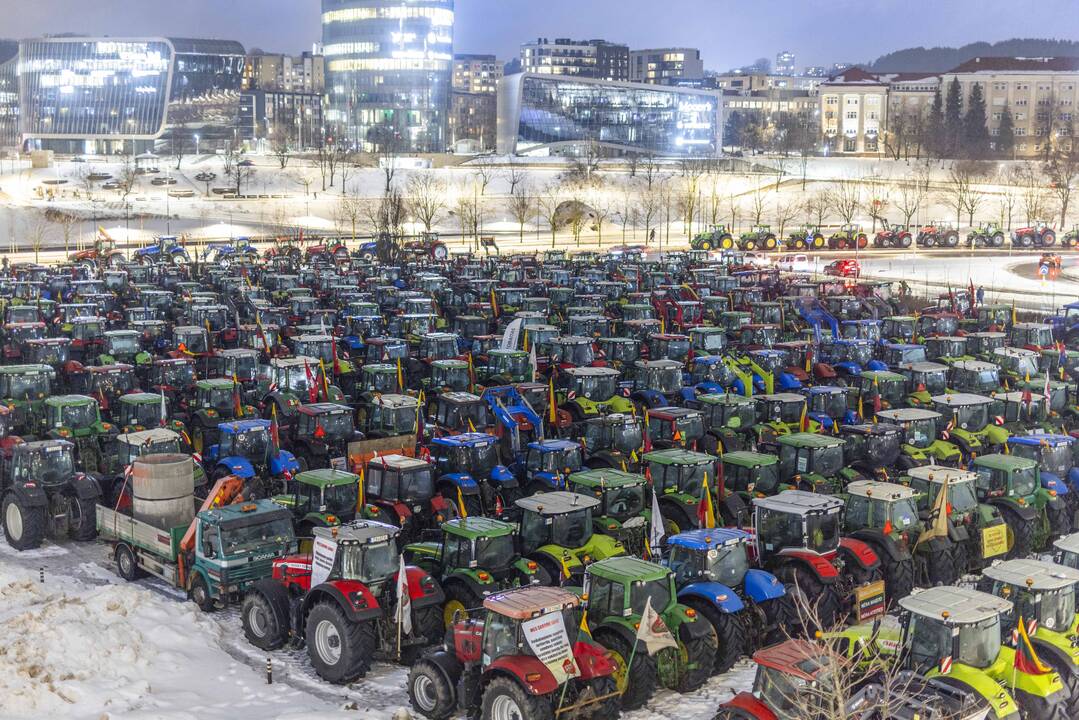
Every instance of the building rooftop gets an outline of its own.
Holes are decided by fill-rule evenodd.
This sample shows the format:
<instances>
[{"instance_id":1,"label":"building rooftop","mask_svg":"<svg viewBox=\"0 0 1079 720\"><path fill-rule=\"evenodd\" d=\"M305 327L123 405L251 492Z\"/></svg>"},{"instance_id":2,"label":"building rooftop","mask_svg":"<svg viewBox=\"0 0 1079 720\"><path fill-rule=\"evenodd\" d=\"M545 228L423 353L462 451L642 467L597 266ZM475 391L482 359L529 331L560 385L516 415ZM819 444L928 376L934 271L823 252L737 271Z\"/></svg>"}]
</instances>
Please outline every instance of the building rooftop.
<instances>
[{"instance_id":1,"label":"building rooftop","mask_svg":"<svg viewBox=\"0 0 1079 720\"><path fill-rule=\"evenodd\" d=\"M1079 57L1051 57L1035 58L1013 57L976 57L950 70L948 74L980 72L1079 72Z\"/></svg>"}]
</instances>

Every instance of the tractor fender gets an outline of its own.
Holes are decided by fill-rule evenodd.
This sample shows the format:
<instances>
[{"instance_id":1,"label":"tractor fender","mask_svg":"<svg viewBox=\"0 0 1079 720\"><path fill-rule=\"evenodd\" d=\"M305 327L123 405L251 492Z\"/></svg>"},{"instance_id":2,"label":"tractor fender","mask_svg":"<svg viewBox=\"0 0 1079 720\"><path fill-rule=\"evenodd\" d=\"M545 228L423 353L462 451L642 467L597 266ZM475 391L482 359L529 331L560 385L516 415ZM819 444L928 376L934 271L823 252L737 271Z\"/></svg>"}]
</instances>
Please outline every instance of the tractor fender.
<instances>
[{"instance_id":1,"label":"tractor fender","mask_svg":"<svg viewBox=\"0 0 1079 720\"><path fill-rule=\"evenodd\" d=\"M549 472L536 472L532 477L533 480L538 481L551 490L559 490L563 489L563 484L560 480L560 476Z\"/></svg>"},{"instance_id":2,"label":"tractor fender","mask_svg":"<svg viewBox=\"0 0 1079 720\"><path fill-rule=\"evenodd\" d=\"M453 654L442 649L424 655L423 660L432 664L440 671L448 682L451 688L456 688L464 669L463 665Z\"/></svg>"},{"instance_id":3,"label":"tractor fender","mask_svg":"<svg viewBox=\"0 0 1079 720\"><path fill-rule=\"evenodd\" d=\"M1041 487L1047 490L1055 490L1058 496L1066 494L1069 490L1068 486L1055 474L1041 471L1040 475Z\"/></svg>"},{"instance_id":4,"label":"tractor fender","mask_svg":"<svg viewBox=\"0 0 1079 720\"><path fill-rule=\"evenodd\" d=\"M47 506L48 502L46 493L44 489L35 483L27 483L23 484L14 484L6 491L15 496L21 505L28 507L43 507Z\"/></svg>"},{"instance_id":5,"label":"tractor fender","mask_svg":"<svg viewBox=\"0 0 1079 720\"><path fill-rule=\"evenodd\" d=\"M1071 490L1079 492L1079 467L1074 467L1069 470L1067 478L1067 482Z\"/></svg>"},{"instance_id":6,"label":"tractor fender","mask_svg":"<svg viewBox=\"0 0 1079 720\"><path fill-rule=\"evenodd\" d=\"M435 604L440 605L444 602L445 598L444 592L436 579L421 568L414 566L406 566L405 571L408 584L411 603L413 607L420 608ZM395 574L393 580L396 586L397 574Z\"/></svg>"},{"instance_id":7,"label":"tractor fender","mask_svg":"<svg viewBox=\"0 0 1079 720\"><path fill-rule=\"evenodd\" d=\"M280 475L287 471L294 473L298 472L300 468L299 463L294 454L286 450L280 450L277 454L271 457L269 464L269 468L272 475Z\"/></svg>"},{"instance_id":8,"label":"tractor fender","mask_svg":"<svg viewBox=\"0 0 1079 720\"><path fill-rule=\"evenodd\" d=\"M383 613L376 598L368 587L362 582L338 580L323 583L311 589L301 602L300 617L304 619L315 604L328 601L336 603L346 614L350 622L356 623L376 620L382 617ZM302 629L303 623L298 627Z\"/></svg>"},{"instance_id":9,"label":"tractor fender","mask_svg":"<svg viewBox=\"0 0 1079 720\"><path fill-rule=\"evenodd\" d=\"M470 475L462 473L452 473L439 476L439 484L448 483L459 489L466 494L474 494L478 493L478 485L475 479Z\"/></svg>"},{"instance_id":10,"label":"tractor fender","mask_svg":"<svg viewBox=\"0 0 1079 720\"><path fill-rule=\"evenodd\" d=\"M837 374L833 366L827 363L818 362L813 364L812 368L814 376L819 379L830 379L835 378Z\"/></svg>"},{"instance_id":11,"label":"tractor fender","mask_svg":"<svg viewBox=\"0 0 1079 720\"><path fill-rule=\"evenodd\" d=\"M636 634L637 630L629 619L613 616L606 619L592 631L592 635L600 644L604 644L600 637L604 634L612 634L618 637L631 647L635 646L637 642ZM644 650L642 646L639 650Z\"/></svg>"},{"instance_id":12,"label":"tractor fender","mask_svg":"<svg viewBox=\"0 0 1079 720\"><path fill-rule=\"evenodd\" d=\"M88 499L97 498L102 496L102 488L99 479L91 475L83 473L78 473L69 480L69 487L79 499Z\"/></svg>"},{"instance_id":13,"label":"tractor fender","mask_svg":"<svg viewBox=\"0 0 1079 720\"><path fill-rule=\"evenodd\" d=\"M799 389L803 387L802 383L793 375L787 372L780 372L775 378L778 391L790 391Z\"/></svg>"},{"instance_id":14,"label":"tractor fender","mask_svg":"<svg viewBox=\"0 0 1079 720\"><path fill-rule=\"evenodd\" d=\"M492 469L489 480L496 483L502 487L518 487L518 482L516 476L504 465L497 465Z\"/></svg>"},{"instance_id":15,"label":"tractor fender","mask_svg":"<svg viewBox=\"0 0 1079 720\"><path fill-rule=\"evenodd\" d=\"M1025 522L1033 522L1037 520L1038 516L1038 512L1032 505L1020 505L1014 498L1000 497L987 499L987 504L996 507L1000 509L1009 508L1013 511Z\"/></svg>"},{"instance_id":16,"label":"tractor fender","mask_svg":"<svg viewBox=\"0 0 1079 720\"><path fill-rule=\"evenodd\" d=\"M738 524L743 519L749 517L749 509L743 496L736 493L732 493L722 500L722 504L729 514Z\"/></svg>"},{"instance_id":17,"label":"tractor fender","mask_svg":"<svg viewBox=\"0 0 1079 720\"><path fill-rule=\"evenodd\" d=\"M910 551L878 528L865 528L849 533L849 537L874 548L879 548L885 552L892 562L902 562L911 559Z\"/></svg>"},{"instance_id":18,"label":"tractor fender","mask_svg":"<svg viewBox=\"0 0 1079 720\"><path fill-rule=\"evenodd\" d=\"M766 571L758 569L748 569L743 581L744 591L753 602L759 603L779 598L786 595L786 590L782 582L772 574Z\"/></svg>"},{"instance_id":19,"label":"tractor fender","mask_svg":"<svg viewBox=\"0 0 1079 720\"><path fill-rule=\"evenodd\" d=\"M740 692L725 703L719 707L725 711L724 715L734 716L740 720L777 720L778 716L756 696L749 692Z\"/></svg>"},{"instance_id":20,"label":"tractor fender","mask_svg":"<svg viewBox=\"0 0 1079 720\"><path fill-rule=\"evenodd\" d=\"M664 395L656 390L647 389L638 391L631 395L631 399L645 404L652 409L666 405L667 401Z\"/></svg>"},{"instance_id":21,"label":"tractor fender","mask_svg":"<svg viewBox=\"0 0 1079 720\"><path fill-rule=\"evenodd\" d=\"M872 548L863 542L852 538L845 537L840 539L839 554L846 559L850 559L857 563L863 570L870 570L879 567L880 560Z\"/></svg>"},{"instance_id":22,"label":"tractor fender","mask_svg":"<svg viewBox=\"0 0 1079 720\"><path fill-rule=\"evenodd\" d=\"M715 607L722 612L732 614L744 610L745 606L741 599L730 587L718 582L695 582L685 587L678 592L678 602L687 605L689 600L700 600Z\"/></svg>"},{"instance_id":23,"label":"tractor fender","mask_svg":"<svg viewBox=\"0 0 1079 720\"><path fill-rule=\"evenodd\" d=\"M515 681L531 695L540 696L552 694L558 687L558 683L553 674L544 663L537 658L521 654L513 656L504 656L496 660L487 667L485 674L485 681L489 681L492 676L500 675L508 677ZM535 681L528 681L526 677L535 677Z\"/></svg>"},{"instance_id":24,"label":"tractor fender","mask_svg":"<svg viewBox=\"0 0 1079 720\"><path fill-rule=\"evenodd\" d=\"M714 632L710 623L703 621L702 617L698 614L691 616L686 613L690 608L679 605L672 611L676 616L665 618L672 631L676 630L673 626L677 624L677 637L687 645L694 640L707 638Z\"/></svg>"},{"instance_id":25,"label":"tractor fender","mask_svg":"<svg viewBox=\"0 0 1079 720\"><path fill-rule=\"evenodd\" d=\"M779 553L784 562L805 566L811 572L823 583L830 584L838 580L839 574L834 565L827 559L817 554L802 550L792 549L783 549Z\"/></svg>"},{"instance_id":26,"label":"tractor fender","mask_svg":"<svg viewBox=\"0 0 1079 720\"><path fill-rule=\"evenodd\" d=\"M720 383L712 381L708 381L697 384L693 393L693 397L687 398L691 400L694 399L697 394L702 394L725 393L725 388Z\"/></svg>"},{"instance_id":27,"label":"tractor fender","mask_svg":"<svg viewBox=\"0 0 1079 720\"><path fill-rule=\"evenodd\" d=\"M228 456L220 459L215 467L224 467L229 473L237 476L243 479L248 479L254 477L255 473L253 465L247 458L240 456Z\"/></svg>"},{"instance_id":28,"label":"tractor fender","mask_svg":"<svg viewBox=\"0 0 1079 720\"><path fill-rule=\"evenodd\" d=\"M679 393L683 403L684 404L692 402L696 399L698 388L703 392L709 392L703 389L704 384L703 383L697 386L686 386L682 387Z\"/></svg>"},{"instance_id":29,"label":"tractor fender","mask_svg":"<svg viewBox=\"0 0 1079 720\"><path fill-rule=\"evenodd\" d=\"M493 577L488 572L488 578L486 582L482 580L478 577L480 570L469 568L467 569L456 569L442 581L443 588L448 588L455 584L462 584L466 586L479 597L484 597L491 592L492 587L495 582Z\"/></svg>"},{"instance_id":30,"label":"tractor fender","mask_svg":"<svg viewBox=\"0 0 1079 720\"><path fill-rule=\"evenodd\" d=\"M872 371L879 372L888 370L887 364L877 359L873 359L868 362L865 369Z\"/></svg>"},{"instance_id":31,"label":"tractor fender","mask_svg":"<svg viewBox=\"0 0 1079 720\"><path fill-rule=\"evenodd\" d=\"M848 361L841 361L833 365L840 373L854 377L860 376L862 370L860 366L855 363Z\"/></svg>"}]
</instances>

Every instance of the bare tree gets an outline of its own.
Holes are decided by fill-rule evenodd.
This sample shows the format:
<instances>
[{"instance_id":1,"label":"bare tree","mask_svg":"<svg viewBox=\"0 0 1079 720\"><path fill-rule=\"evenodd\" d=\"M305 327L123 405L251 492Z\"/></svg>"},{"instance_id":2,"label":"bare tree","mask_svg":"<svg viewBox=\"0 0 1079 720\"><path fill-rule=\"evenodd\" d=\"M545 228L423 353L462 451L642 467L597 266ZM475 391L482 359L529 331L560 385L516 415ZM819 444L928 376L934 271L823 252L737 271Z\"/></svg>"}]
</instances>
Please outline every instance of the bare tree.
<instances>
[{"instance_id":1,"label":"bare tree","mask_svg":"<svg viewBox=\"0 0 1079 720\"><path fill-rule=\"evenodd\" d=\"M608 192L602 189L593 192L589 200L589 204L593 211L593 219L592 230L597 234L597 244L602 248L603 240L603 228L610 218L612 213L612 208Z\"/></svg>"},{"instance_id":2,"label":"bare tree","mask_svg":"<svg viewBox=\"0 0 1079 720\"><path fill-rule=\"evenodd\" d=\"M279 169L284 170L287 166L291 157L291 149L287 134L278 124L271 133L271 154L278 161Z\"/></svg>"},{"instance_id":3,"label":"bare tree","mask_svg":"<svg viewBox=\"0 0 1079 720\"><path fill-rule=\"evenodd\" d=\"M638 209L636 205L633 201L634 197L633 191L631 185L627 184L623 189L621 195L621 206L615 215L616 219L622 230L622 241L625 245L627 241L627 234L630 227L636 227L638 216Z\"/></svg>"},{"instance_id":4,"label":"bare tree","mask_svg":"<svg viewBox=\"0 0 1079 720\"><path fill-rule=\"evenodd\" d=\"M508 207L510 214L519 225L519 241L523 244L524 230L524 225L536 217L536 199L532 192L531 186L527 180L520 180L515 183L511 182L512 189L508 201Z\"/></svg>"},{"instance_id":5,"label":"bare tree","mask_svg":"<svg viewBox=\"0 0 1079 720\"><path fill-rule=\"evenodd\" d=\"M232 171L232 175L234 182L234 187L236 195L240 195L244 184L249 183L255 174L255 169L253 165L245 163L241 153L240 159L235 163Z\"/></svg>"},{"instance_id":6,"label":"bare tree","mask_svg":"<svg viewBox=\"0 0 1079 720\"><path fill-rule=\"evenodd\" d=\"M339 200L336 207L340 217L351 229L351 238L355 239L357 235L357 224L364 215L364 200L355 196L345 196Z\"/></svg>"},{"instance_id":7,"label":"bare tree","mask_svg":"<svg viewBox=\"0 0 1079 720\"><path fill-rule=\"evenodd\" d=\"M661 187L655 184L646 186L640 194L639 201L639 211L640 217L643 221L645 226L646 245L650 243L652 239L653 224L657 219L662 208L663 200Z\"/></svg>"},{"instance_id":8,"label":"bare tree","mask_svg":"<svg viewBox=\"0 0 1079 720\"><path fill-rule=\"evenodd\" d=\"M546 224L551 234L551 247L556 248L556 233L559 227L560 219L560 207L562 202L558 186L553 183L545 188L537 197L537 205L539 216Z\"/></svg>"},{"instance_id":9,"label":"bare tree","mask_svg":"<svg viewBox=\"0 0 1079 720\"><path fill-rule=\"evenodd\" d=\"M1050 183L1051 192L1055 195L1060 214L1059 227L1062 232L1067 228L1067 218L1072 194L1079 182L1079 148L1076 141L1072 139L1072 145L1063 147L1059 147L1046 167L1046 175Z\"/></svg>"},{"instance_id":10,"label":"bare tree","mask_svg":"<svg viewBox=\"0 0 1079 720\"><path fill-rule=\"evenodd\" d=\"M126 204L128 198L134 188L138 177L132 156L125 156L118 174L116 180L119 185L118 190L121 196L122 201Z\"/></svg>"},{"instance_id":11,"label":"bare tree","mask_svg":"<svg viewBox=\"0 0 1079 720\"><path fill-rule=\"evenodd\" d=\"M762 224L762 219L765 212L765 208L766 204L764 195L758 187L751 197L751 212L753 219L753 225L758 226Z\"/></svg>"},{"instance_id":12,"label":"bare tree","mask_svg":"<svg viewBox=\"0 0 1079 720\"><path fill-rule=\"evenodd\" d=\"M843 220L844 224L851 224L862 204L862 187L859 181L848 178L833 181L826 192L830 208Z\"/></svg>"},{"instance_id":13,"label":"bare tree","mask_svg":"<svg viewBox=\"0 0 1079 720\"><path fill-rule=\"evenodd\" d=\"M503 171L503 175L509 184L508 193L511 197L515 194L519 185L523 184L527 179L527 173L517 164L511 158L508 165Z\"/></svg>"},{"instance_id":14,"label":"bare tree","mask_svg":"<svg viewBox=\"0 0 1079 720\"><path fill-rule=\"evenodd\" d=\"M740 199L735 193L731 193L728 197L728 215L730 219L730 232L733 234L736 230L740 214L742 209Z\"/></svg>"},{"instance_id":15,"label":"bare tree","mask_svg":"<svg viewBox=\"0 0 1079 720\"><path fill-rule=\"evenodd\" d=\"M381 197L363 201L363 213L369 222L373 230L377 235L395 238L400 236L406 215L405 202L402 196L395 190L391 190L391 192Z\"/></svg>"},{"instance_id":16,"label":"bare tree","mask_svg":"<svg viewBox=\"0 0 1079 720\"><path fill-rule=\"evenodd\" d=\"M24 225L24 229L25 237L34 253L35 263L40 263L40 252L44 246L50 223L43 217L35 217L32 221L28 220Z\"/></svg>"},{"instance_id":17,"label":"bare tree","mask_svg":"<svg viewBox=\"0 0 1079 720\"><path fill-rule=\"evenodd\" d=\"M898 192L894 205L903 218L903 225L909 228L926 199L927 193L922 185L916 182L904 182L899 185Z\"/></svg>"},{"instance_id":18,"label":"bare tree","mask_svg":"<svg viewBox=\"0 0 1079 720\"><path fill-rule=\"evenodd\" d=\"M425 232L430 233L444 211L446 207L446 200L447 190L445 182L433 173L422 173L411 176L407 182L405 192L409 215L417 222L423 225Z\"/></svg>"},{"instance_id":19,"label":"bare tree","mask_svg":"<svg viewBox=\"0 0 1079 720\"><path fill-rule=\"evenodd\" d=\"M181 122L174 127L171 133L170 144L171 149L176 161L175 169L179 171L181 167L182 161L187 152L189 135L187 123Z\"/></svg>"},{"instance_id":20,"label":"bare tree","mask_svg":"<svg viewBox=\"0 0 1079 720\"><path fill-rule=\"evenodd\" d=\"M1050 202L1049 190L1044 186L1044 178L1041 167L1035 163L1029 161L1017 166L1015 173L1015 178L1020 189L1020 196L1027 223L1043 220L1048 213Z\"/></svg>"},{"instance_id":21,"label":"bare tree","mask_svg":"<svg viewBox=\"0 0 1079 720\"><path fill-rule=\"evenodd\" d=\"M225 145L222 152L223 172L227 177L231 177L235 166L242 157L243 153L242 145L236 140Z\"/></svg>"},{"instance_id":22,"label":"bare tree","mask_svg":"<svg viewBox=\"0 0 1079 720\"><path fill-rule=\"evenodd\" d=\"M777 226L777 231L776 236L780 243L784 242L785 234L785 230L788 225L795 221L799 212L799 205L795 202L785 202L780 199L776 200L774 219Z\"/></svg>"},{"instance_id":23,"label":"bare tree","mask_svg":"<svg viewBox=\"0 0 1079 720\"><path fill-rule=\"evenodd\" d=\"M337 151L339 156L338 165L341 182L341 193L343 197L347 192L348 181L351 176L357 172L363 161L363 156L351 148L343 146L338 146Z\"/></svg>"},{"instance_id":24,"label":"bare tree","mask_svg":"<svg viewBox=\"0 0 1079 720\"><path fill-rule=\"evenodd\" d=\"M831 205L830 200L826 191L819 191L806 197L802 204L808 224L812 225L816 228L822 227L831 213Z\"/></svg>"},{"instance_id":25,"label":"bare tree","mask_svg":"<svg viewBox=\"0 0 1079 720\"><path fill-rule=\"evenodd\" d=\"M323 192L335 184L338 168L342 155L331 141L321 138L316 148L316 161L321 177L321 188Z\"/></svg>"},{"instance_id":26,"label":"bare tree","mask_svg":"<svg viewBox=\"0 0 1079 720\"><path fill-rule=\"evenodd\" d=\"M639 174L648 190L651 190L653 186L658 180L661 173L661 169L654 155L649 154L643 157L640 164Z\"/></svg>"}]
</instances>

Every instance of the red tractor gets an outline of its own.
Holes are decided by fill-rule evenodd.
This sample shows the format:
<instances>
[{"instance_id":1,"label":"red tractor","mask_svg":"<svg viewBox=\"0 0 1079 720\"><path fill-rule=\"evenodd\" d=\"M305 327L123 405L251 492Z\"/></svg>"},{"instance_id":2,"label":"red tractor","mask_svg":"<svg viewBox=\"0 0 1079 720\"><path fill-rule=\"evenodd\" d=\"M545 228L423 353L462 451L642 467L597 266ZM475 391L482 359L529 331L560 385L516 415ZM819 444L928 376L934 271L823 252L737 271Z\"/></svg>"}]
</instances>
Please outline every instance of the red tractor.
<instances>
[{"instance_id":1,"label":"red tractor","mask_svg":"<svg viewBox=\"0 0 1079 720\"><path fill-rule=\"evenodd\" d=\"M119 269L126 261L122 251L116 248L115 242L104 230L99 228L98 234L93 247L72 254L69 259L74 263L91 267L106 267L112 269Z\"/></svg>"},{"instance_id":2,"label":"red tractor","mask_svg":"<svg viewBox=\"0 0 1079 720\"><path fill-rule=\"evenodd\" d=\"M874 248L909 248L913 241L912 232L905 226L897 224L886 225L881 230L876 233L872 243Z\"/></svg>"},{"instance_id":3,"label":"red tractor","mask_svg":"<svg viewBox=\"0 0 1079 720\"><path fill-rule=\"evenodd\" d=\"M319 244L306 247L306 257L308 261L319 260L340 264L348 261L350 255L348 247L343 240L338 239Z\"/></svg>"},{"instance_id":4,"label":"red tractor","mask_svg":"<svg viewBox=\"0 0 1079 720\"><path fill-rule=\"evenodd\" d=\"M277 238L274 245L268 248L264 253L264 258L269 261L278 258L286 258L294 264L298 264L303 256L303 252L300 247L294 244L290 238ZM302 235L300 239L302 242Z\"/></svg>"},{"instance_id":5,"label":"red tractor","mask_svg":"<svg viewBox=\"0 0 1079 720\"><path fill-rule=\"evenodd\" d=\"M620 698L614 675L616 668L604 649L578 630L576 617L580 599L569 590L535 585L490 595L483 600L484 619L472 619L459 612L452 622L443 648L426 655L412 666L408 679L408 691L413 710L431 720L445 720L461 712L472 718L546 720L565 718L605 720L619 716Z\"/></svg>"},{"instance_id":6,"label":"red tractor","mask_svg":"<svg viewBox=\"0 0 1079 720\"><path fill-rule=\"evenodd\" d=\"M957 246L960 238L958 231L947 222L938 221L921 228L917 238L917 245L925 248L940 247L953 248Z\"/></svg>"},{"instance_id":7,"label":"red tractor","mask_svg":"<svg viewBox=\"0 0 1079 720\"><path fill-rule=\"evenodd\" d=\"M1033 226L1016 229L1012 233L1011 238L1012 246L1021 248L1038 247L1050 247L1055 245L1056 241L1056 232L1043 221L1038 221Z\"/></svg>"},{"instance_id":8,"label":"red tractor","mask_svg":"<svg viewBox=\"0 0 1079 720\"><path fill-rule=\"evenodd\" d=\"M305 645L314 671L329 683L346 684L366 675L376 651L398 658L405 664L412 664L426 647L437 642L443 634L442 604L445 596L437 581L418 567L405 566L411 609L411 632L403 632L395 619L400 558L396 542L399 529L379 522L359 521L348 525L314 528L313 554L288 556L273 560L272 578L256 582L246 594L241 611L242 626L248 641L261 650L275 650L290 644L297 648Z\"/></svg>"},{"instance_id":9,"label":"red tractor","mask_svg":"<svg viewBox=\"0 0 1079 720\"><path fill-rule=\"evenodd\" d=\"M405 252L439 261L445 261L448 257L448 248L446 244L440 240L438 233L429 233L425 232L420 235L418 239L408 241L403 244L403 248Z\"/></svg>"}]
</instances>

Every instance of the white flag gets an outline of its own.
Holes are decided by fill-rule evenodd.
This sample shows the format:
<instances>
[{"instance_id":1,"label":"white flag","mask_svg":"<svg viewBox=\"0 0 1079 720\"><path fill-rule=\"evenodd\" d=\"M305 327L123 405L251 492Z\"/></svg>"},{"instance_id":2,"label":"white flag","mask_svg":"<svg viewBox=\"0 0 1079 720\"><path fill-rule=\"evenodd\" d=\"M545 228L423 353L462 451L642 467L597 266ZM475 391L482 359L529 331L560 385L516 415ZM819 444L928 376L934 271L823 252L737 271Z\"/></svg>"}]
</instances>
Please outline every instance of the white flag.
<instances>
[{"instance_id":1,"label":"white flag","mask_svg":"<svg viewBox=\"0 0 1079 720\"><path fill-rule=\"evenodd\" d=\"M666 534L665 530L657 493L653 490L652 497L652 510L649 542L653 560L658 560L661 556L661 544Z\"/></svg>"},{"instance_id":2,"label":"white flag","mask_svg":"<svg viewBox=\"0 0 1079 720\"><path fill-rule=\"evenodd\" d=\"M404 556L400 556L400 564L397 585L398 602L395 616L395 620L401 627L402 633L407 635L412 633L411 603Z\"/></svg>"},{"instance_id":3,"label":"white flag","mask_svg":"<svg viewBox=\"0 0 1079 720\"><path fill-rule=\"evenodd\" d=\"M531 381L536 382L538 364L535 344L532 344L530 351L530 357L529 359L531 371Z\"/></svg>"},{"instance_id":4,"label":"white flag","mask_svg":"<svg viewBox=\"0 0 1079 720\"><path fill-rule=\"evenodd\" d=\"M650 597L646 599L646 604L635 639L644 643L649 655L654 655L665 647L677 649L678 644L663 620L653 608Z\"/></svg>"},{"instance_id":5,"label":"white flag","mask_svg":"<svg viewBox=\"0 0 1079 720\"><path fill-rule=\"evenodd\" d=\"M516 318L507 325L502 338L500 346L501 350L517 350L520 333L524 322L522 318Z\"/></svg>"},{"instance_id":6,"label":"white flag","mask_svg":"<svg viewBox=\"0 0 1079 720\"><path fill-rule=\"evenodd\" d=\"M163 387L162 386L160 393L160 425L163 427L167 425L168 421L168 416L166 399Z\"/></svg>"}]
</instances>

